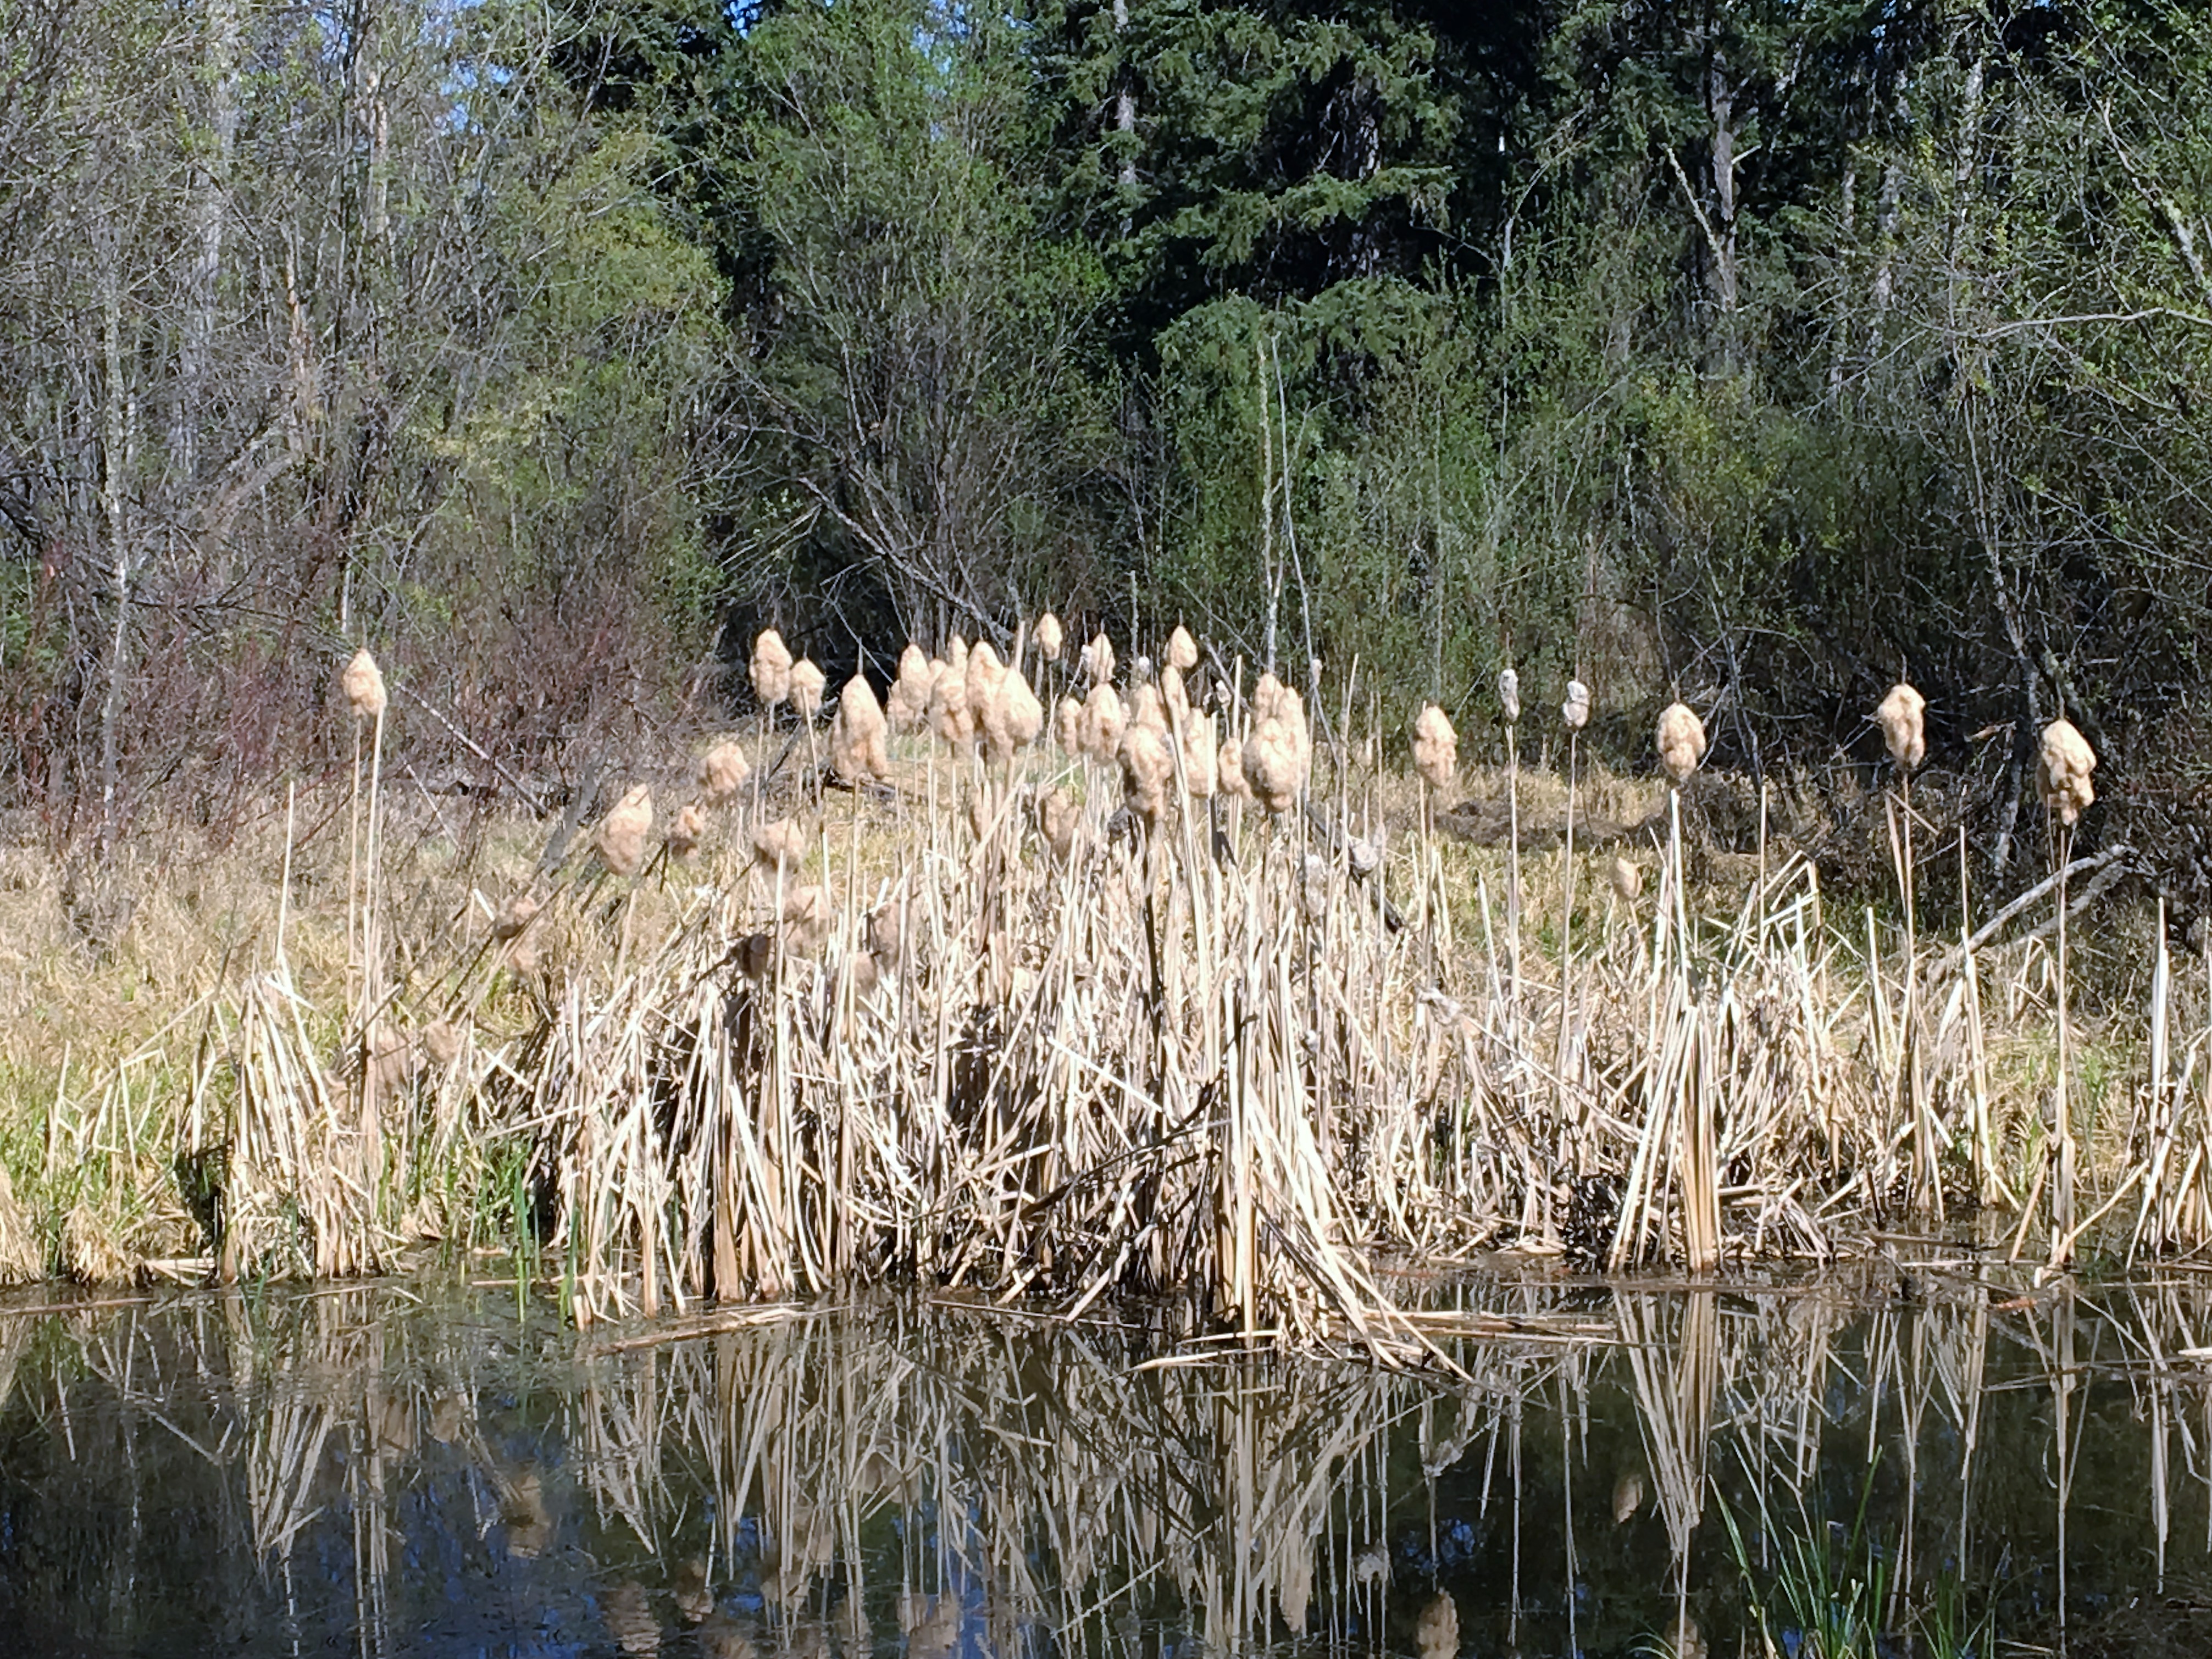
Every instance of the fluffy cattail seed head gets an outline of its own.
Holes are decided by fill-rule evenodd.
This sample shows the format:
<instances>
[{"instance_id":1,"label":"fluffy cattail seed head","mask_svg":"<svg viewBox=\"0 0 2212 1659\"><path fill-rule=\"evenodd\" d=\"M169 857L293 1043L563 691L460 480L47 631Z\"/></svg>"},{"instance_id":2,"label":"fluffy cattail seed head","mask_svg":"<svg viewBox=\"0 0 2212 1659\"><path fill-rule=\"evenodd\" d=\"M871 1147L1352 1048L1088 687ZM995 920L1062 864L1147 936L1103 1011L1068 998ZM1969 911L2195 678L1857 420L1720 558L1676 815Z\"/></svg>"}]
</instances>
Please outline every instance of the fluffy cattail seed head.
<instances>
[{"instance_id":1,"label":"fluffy cattail seed head","mask_svg":"<svg viewBox=\"0 0 2212 1659\"><path fill-rule=\"evenodd\" d=\"M1518 692L1517 672L1510 667L1500 672L1498 681L1498 696L1504 720L1509 726L1516 723L1520 716L1521 706Z\"/></svg>"},{"instance_id":2,"label":"fluffy cattail seed head","mask_svg":"<svg viewBox=\"0 0 2212 1659\"><path fill-rule=\"evenodd\" d=\"M1095 684L1103 684L1111 680L1115 663L1115 655L1109 640L1102 629L1083 650L1080 665L1083 672Z\"/></svg>"},{"instance_id":3,"label":"fluffy cattail seed head","mask_svg":"<svg viewBox=\"0 0 2212 1659\"><path fill-rule=\"evenodd\" d=\"M1448 1591L1435 1595L1421 1610L1415 1626L1414 1643L1417 1659L1455 1659L1460 1650L1460 1622L1455 1601Z\"/></svg>"},{"instance_id":4,"label":"fluffy cattail seed head","mask_svg":"<svg viewBox=\"0 0 2212 1659\"><path fill-rule=\"evenodd\" d=\"M1199 653L1194 640L1183 625L1178 623L1170 635L1164 651L1165 660L1169 666L1182 672L1187 672L1198 666Z\"/></svg>"},{"instance_id":5,"label":"fluffy cattail seed head","mask_svg":"<svg viewBox=\"0 0 2212 1659\"><path fill-rule=\"evenodd\" d=\"M1925 699L1911 684L1900 682L1893 688L1876 710L1874 717L1882 730L1887 746L1897 767L1906 774L1917 769L1925 759L1924 721Z\"/></svg>"},{"instance_id":6,"label":"fluffy cattail seed head","mask_svg":"<svg viewBox=\"0 0 2212 1659\"><path fill-rule=\"evenodd\" d=\"M897 678L892 687L885 710L890 725L898 731L914 730L922 725L927 716L933 684L933 664L918 646L909 641L901 654Z\"/></svg>"},{"instance_id":7,"label":"fluffy cattail seed head","mask_svg":"<svg viewBox=\"0 0 2212 1659\"><path fill-rule=\"evenodd\" d=\"M886 718L865 677L856 674L843 687L830 733L831 765L838 775L851 784L889 777Z\"/></svg>"},{"instance_id":8,"label":"fluffy cattail seed head","mask_svg":"<svg viewBox=\"0 0 2212 1659\"><path fill-rule=\"evenodd\" d=\"M703 836L705 823L703 809L696 801L686 803L679 811L678 817L666 836L666 844L672 856L680 859L688 858L696 848Z\"/></svg>"},{"instance_id":9,"label":"fluffy cattail seed head","mask_svg":"<svg viewBox=\"0 0 2212 1659\"><path fill-rule=\"evenodd\" d=\"M1121 699L1109 682L1101 681L1094 685L1085 701L1084 710L1084 742L1086 751L1102 764L1115 764L1128 718Z\"/></svg>"},{"instance_id":10,"label":"fluffy cattail seed head","mask_svg":"<svg viewBox=\"0 0 2212 1659\"><path fill-rule=\"evenodd\" d=\"M1183 671L1171 662L1161 672L1159 681L1160 692L1170 728L1178 731L1188 729L1192 720L1192 709L1184 681Z\"/></svg>"},{"instance_id":11,"label":"fluffy cattail seed head","mask_svg":"<svg viewBox=\"0 0 2212 1659\"><path fill-rule=\"evenodd\" d=\"M951 656L933 663L929 714L933 729L940 740L957 748L972 741L975 734L975 714L967 699L968 651L956 635Z\"/></svg>"},{"instance_id":12,"label":"fluffy cattail seed head","mask_svg":"<svg viewBox=\"0 0 2212 1659\"><path fill-rule=\"evenodd\" d=\"M1038 803L1037 816L1038 828L1054 860L1066 864L1072 853L1081 816L1081 806L1066 788L1055 788L1042 796Z\"/></svg>"},{"instance_id":13,"label":"fluffy cattail seed head","mask_svg":"<svg viewBox=\"0 0 2212 1659\"><path fill-rule=\"evenodd\" d=\"M1158 687L1152 683L1138 685L1133 693L1129 703L1129 721L1132 726L1144 725L1164 733L1169 729L1164 704Z\"/></svg>"},{"instance_id":14,"label":"fluffy cattail seed head","mask_svg":"<svg viewBox=\"0 0 2212 1659\"><path fill-rule=\"evenodd\" d=\"M996 685L986 721L988 748L992 759L1003 763L1010 762L1015 753L1035 741L1043 726L1043 708L1018 669L1004 671Z\"/></svg>"},{"instance_id":15,"label":"fluffy cattail seed head","mask_svg":"<svg viewBox=\"0 0 2212 1659\"><path fill-rule=\"evenodd\" d=\"M826 687L826 674L810 659L802 659L791 668L788 682L790 698L795 711L801 719L811 721L820 712Z\"/></svg>"},{"instance_id":16,"label":"fluffy cattail seed head","mask_svg":"<svg viewBox=\"0 0 2212 1659\"><path fill-rule=\"evenodd\" d=\"M988 641L979 641L968 653L963 686L968 703L979 724L982 721L1007 669Z\"/></svg>"},{"instance_id":17,"label":"fluffy cattail seed head","mask_svg":"<svg viewBox=\"0 0 2212 1659\"><path fill-rule=\"evenodd\" d=\"M751 837L756 863L772 869L780 865L795 865L804 857L809 840L805 831L796 821L788 818L756 825Z\"/></svg>"},{"instance_id":18,"label":"fluffy cattail seed head","mask_svg":"<svg viewBox=\"0 0 2212 1659\"><path fill-rule=\"evenodd\" d=\"M1032 631L1032 638L1040 657L1045 661L1057 661L1061 655L1064 641L1061 624L1053 613L1047 611L1038 618Z\"/></svg>"},{"instance_id":19,"label":"fluffy cattail seed head","mask_svg":"<svg viewBox=\"0 0 2212 1659\"><path fill-rule=\"evenodd\" d=\"M1663 765L1676 787L1683 784L1701 763L1707 748L1705 732L1698 716L1686 705L1679 702L1670 704L1660 716L1656 731L1656 746Z\"/></svg>"},{"instance_id":20,"label":"fluffy cattail seed head","mask_svg":"<svg viewBox=\"0 0 2212 1659\"><path fill-rule=\"evenodd\" d=\"M494 939L504 941L516 938L522 933L542 908L543 900L534 893L526 891L510 896L501 905L493 924Z\"/></svg>"},{"instance_id":21,"label":"fluffy cattail seed head","mask_svg":"<svg viewBox=\"0 0 2212 1659\"><path fill-rule=\"evenodd\" d=\"M1306 781L1296 738L1290 727L1278 719L1261 720L1241 746L1241 771L1255 798L1271 813L1279 815L1291 811Z\"/></svg>"},{"instance_id":22,"label":"fluffy cattail seed head","mask_svg":"<svg viewBox=\"0 0 2212 1659\"><path fill-rule=\"evenodd\" d=\"M358 718L372 720L381 716L389 706L386 688L379 666L365 647L357 651L342 672L340 684L349 707Z\"/></svg>"},{"instance_id":23,"label":"fluffy cattail seed head","mask_svg":"<svg viewBox=\"0 0 2212 1659\"><path fill-rule=\"evenodd\" d=\"M600 822L594 833L594 846L609 869L618 877L634 876L641 866L647 840L654 819L648 786L637 784L628 791Z\"/></svg>"},{"instance_id":24,"label":"fluffy cattail seed head","mask_svg":"<svg viewBox=\"0 0 2212 1659\"><path fill-rule=\"evenodd\" d=\"M1054 712L1053 731L1055 742L1064 752L1073 755L1083 750L1084 705L1072 696L1063 696L1059 701Z\"/></svg>"},{"instance_id":25,"label":"fluffy cattail seed head","mask_svg":"<svg viewBox=\"0 0 2212 1659\"><path fill-rule=\"evenodd\" d=\"M1446 714L1435 704L1425 705L1414 722L1413 751L1415 769L1431 788L1441 790L1449 784L1455 773L1456 735Z\"/></svg>"},{"instance_id":26,"label":"fluffy cattail seed head","mask_svg":"<svg viewBox=\"0 0 2212 1659\"><path fill-rule=\"evenodd\" d=\"M2046 726L2040 737L2038 775L2039 792L2045 805L2063 825L2071 828L2095 799L2091 777L2098 761L2095 753L2080 731L2063 717Z\"/></svg>"},{"instance_id":27,"label":"fluffy cattail seed head","mask_svg":"<svg viewBox=\"0 0 2212 1659\"><path fill-rule=\"evenodd\" d=\"M900 960L903 951L903 917L902 909L896 902L882 904L870 915L867 927L868 948L879 962L887 964L895 964Z\"/></svg>"},{"instance_id":28,"label":"fluffy cattail seed head","mask_svg":"<svg viewBox=\"0 0 2212 1659\"><path fill-rule=\"evenodd\" d=\"M759 700L771 709L787 700L791 690L792 655L776 629L765 629L757 639L749 665L749 678Z\"/></svg>"},{"instance_id":29,"label":"fluffy cattail seed head","mask_svg":"<svg viewBox=\"0 0 2212 1659\"><path fill-rule=\"evenodd\" d=\"M1579 731L1587 725L1590 712L1590 694L1588 687L1577 679L1571 679L1567 685L1565 698L1562 707L1563 720L1571 731Z\"/></svg>"},{"instance_id":30,"label":"fluffy cattail seed head","mask_svg":"<svg viewBox=\"0 0 2212 1659\"><path fill-rule=\"evenodd\" d=\"M1150 824L1157 825L1164 813L1174 781L1174 760L1164 726L1154 721L1133 719L1124 732L1119 752L1125 795L1131 810Z\"/></svg>"},{"instance_id":31,"label":"fluffy cattail seed head","mask_svg":"<svg viewBox=\"0 0 2212 1659\"><path fill-rule=\"evenodd\" d=\"M1626 902L1633 902L1640 895L1643 886L1643 875L1640 866L1620 854L1615 854L1611 860L1609 874L1611 884L1615 893Z\"/></svg>"},{"instance_id":32,"label":"fluffy cattail seed head","mask_svg":"<svg viewBox=\"0 0 2212 1659\"><path fill-rule=\"evenodd\" d=\"M698 782L709 801L719 802L733 796L749 778L750 769L741 746L733 737L723 737L712 744L700 760L697 769Z\"/></svg>"},{"instance_id":33,"label":"fluffy cattail seed head","mask_svg":"<svg viewBox=\"0 0 2212 1659\"><path fill-rule=\"evenodd\" d=\"M827 941L835 914L827 889L816 884L796 887L786 894L783 908L784 936L787 951L799 954L813 954Z\"/></svg>"}]
</instances>

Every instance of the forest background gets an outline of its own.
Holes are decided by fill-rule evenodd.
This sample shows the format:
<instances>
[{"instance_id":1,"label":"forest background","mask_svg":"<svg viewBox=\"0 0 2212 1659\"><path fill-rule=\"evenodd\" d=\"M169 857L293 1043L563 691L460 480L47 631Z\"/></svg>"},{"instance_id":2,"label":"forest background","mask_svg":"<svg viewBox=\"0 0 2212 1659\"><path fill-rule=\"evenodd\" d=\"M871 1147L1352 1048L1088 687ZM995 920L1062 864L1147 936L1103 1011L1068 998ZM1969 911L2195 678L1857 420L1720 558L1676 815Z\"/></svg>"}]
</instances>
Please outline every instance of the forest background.
<instances>
[{"instance_id":1,"label":"forest background","mask_svg":"<svg viewBox=\"0 0 2212 1659\"><path fill-rule=\"evenodd\" d=\"M1182 619L1227 663L1350 671L1392 741L1425 696L1480 736L1507 663L1539 709L1577 672L1597 690L1596 741L1627 765L1675 691L1705 712L1718 767L1755 779L1867 778L1881 750L1866 714L1900 673L1928 693L1931 761L1985 866L2026 860L2037 729L2064 711L2104 757L2084 847L2127 837L2183 925L2212 905L2212 18L2193 5L1740 0L1739 3L1017 3L987 13L934 0L712 6L690 1L0 0L0 434L15 525L0 566L0 805L70 848L98 848L157 805L217 830L266 811L283 777L341 777L350 741L331 686L343 653L368 641L395 686L392 774L555 798L597 753L741 708L745 647L771 622L831 671L887 676L906 638L996 637L1042 608L1140 644Z\"/></svg>"}]
</instances>

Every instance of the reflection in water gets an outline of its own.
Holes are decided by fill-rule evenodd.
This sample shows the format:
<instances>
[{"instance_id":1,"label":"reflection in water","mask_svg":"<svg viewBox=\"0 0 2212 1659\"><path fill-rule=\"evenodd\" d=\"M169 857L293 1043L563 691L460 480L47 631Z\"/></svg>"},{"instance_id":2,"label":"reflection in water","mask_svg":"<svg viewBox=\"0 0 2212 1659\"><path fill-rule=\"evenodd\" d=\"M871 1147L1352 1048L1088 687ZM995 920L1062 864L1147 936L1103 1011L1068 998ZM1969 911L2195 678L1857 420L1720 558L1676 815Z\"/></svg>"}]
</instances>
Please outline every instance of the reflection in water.
<instances>
[{"instance_id":1,"label":"reflection in water","mask_svg":"<svg viewBox=\"0 0 2212 1659\"><path fill-rule=\"evenodd\" d=\"M1447 1344L1464 1374L1416 1376L1319 1360L1238 1359L1204 1344L1164 1352L1154 1331L1107 1316L1073 1322L915 1299L696 1319L689 1329L572 1334L453 1291L360 1285L266 1300L200 1297L0 1321L0 1650L663 1653L742 1659L1044 1655L1152 1659L1193 1639L1222 1650L1301 1634L1343 1648L1450 1659L1460 1654L1625 1654L1661 1638L1684 1652L1735 1652L1747 1611L1731 1526L1759 1576L1866 1517L1892 1631L1906 1631L1948 1583L2010 1633L2051 1644L2124 1604L2165 1607L2212 1579L2212 1375L2203 1364L2209 1305L2195 1282L2022 1292L1923 1270L1924 1302L1873 1305L1789 1285L1661 1291L1506 1282L1465 1289L1507 1334Z\"/></svg>"}]
</instances>

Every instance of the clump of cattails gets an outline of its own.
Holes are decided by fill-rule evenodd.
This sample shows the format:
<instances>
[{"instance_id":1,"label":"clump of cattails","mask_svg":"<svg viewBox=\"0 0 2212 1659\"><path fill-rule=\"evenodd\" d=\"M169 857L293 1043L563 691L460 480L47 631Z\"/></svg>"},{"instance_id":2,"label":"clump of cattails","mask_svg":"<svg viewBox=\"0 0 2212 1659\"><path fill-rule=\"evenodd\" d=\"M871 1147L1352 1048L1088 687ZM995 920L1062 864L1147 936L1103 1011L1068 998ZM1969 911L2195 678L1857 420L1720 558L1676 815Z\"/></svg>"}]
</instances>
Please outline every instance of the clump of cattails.
<instances>
[{"instance_id":1,"label":"clump of cattails","mask_svg":"<svg viewBox=\"0 0 2212 1659\"><path fill-rule=\"evenodd\" d=\"M886 717L864 676L856 673L842 689L830 733L830 756L833 770L848 783L888 779L890 769L888 752Z\"/></svg>"},{"instance_id":2,"label":"clump of cattails","mask_svg":"<svg viewBox=\"0 0 2212 1659\"><path fill-rule=\"evenodd\" d=\"M2088 742L2071 722L2061 717L2049 724L2041 733L2037 782L2043 805L2063 825L2071 829L2095 799L2091 777L2097 763L2096 755Z\"/></svg>"},{"instance_id":3,"label":"clump of cattails","mask_svg":"<svg viewBox=\"0 0 2212 1659\"><path fill-rule=\"evenodd\" d=\"M1432 703L1425 705L1414 722L1413 755L1416 769L1431 787L1440 791L1449 784L1456 771L1456 737L1451 723L1441 708Z\"/></svg>"},{"instance_id":4,"label":"clump of cattails","mask_svg":"<svg viewBox=\"0 0 2212 1659\"><path fill-rule=\"evenodd\" d=\"M1115 764L1128 716L1121 699L1110 684L1102 680L1093 686L1084 705L1083 746L1100 764Z\"/></svg>"},{"instance_id":5,"label":"clump of cattails","mask_svg":"<svg viewBox=\"0 0 2212 1659\"><path fill-rule=\"evenodd\" d=\"M1498 679L1498 690L1504 720L1509 726L1517 723L1521 712L1517 673L1510 667L1501 671Z\"/></svg>"},{"instance_id":6,"label":"clump of cattails","mask_svg":"<svg viewBox=\"0 0 2212 1659\"><path fill-rule=\"evenodd\" d=\"M1893 687L1875 712L1875 719L1881 728L1888 751L1899 771L1907 774L1917 769L1925 759L1924 718L1925 699L1912 685L1901 682Z\"/></svg>"},{"instance_id":7,"label":"clump of cattails","mask_svg":"<svg viewBox=\"0 0 2212 1659\"><path fill-rule=\"evenodd\" d=\"M1082 651L1080 661L1081 671L1095 685L1106 684L1111 680L1115 665L1115 651L1106 634L1102 629Z\"/></svg>"},{"instance_id":8,"label":"clump of cattails","mask_svg":"<svg viewBox=\"0 0 2212 1659\"><path fill-rule=\"evenodd\" d=\"M1064 641L1061 625L1054 615L1048 611L1039 617L1032 632L1032 638L1039 656L1045 661L1054 662L1059 661L1063 647Z\"/></svg>"},{"instance_id":9,"label":"clump of cattails","mask_svg":"<svg viewBox=\"0 0 2212 1659\"><path fill-rule=\"evenodd\" d=\"M763 630L756 641L749 665L749 677L757 696L764 706L773 709L789 699L793 658L776 629Z\"/></svg>"},{"instance_id":10,"label":"clump of cattails","mask_svg":"<svg viewBox=\"0 0 2212 1659\"><path fill-rule=\"evenodd\" d=\"M1123 734L1118 755L1127 801L1131 810L1149 824L1157 825L1164 816L1174 780L1174 758L1164 723L1158 719L1157 695L1146 706L1140 695L1152 690L1141 687L1138 717L1132 718Z\"/></svg>"},{"instance_id":11,"label":"clump of cattails","mask_svg":"<svg viewBox=\"0 0 2212 1659\"><path fill-rule=\"evenodd\" d=\"M1613 890L1623 901L1632 902L1639 896L1643 890L1643 874L1640 866L1622 855L1615 854L1610 862L1610 879Z\"/></svg>"},{"instance_id":12,"label":"clump of cattails","mask_svg":"<svg viewBox=\"0 0 2212 1659\"><path fill-rule=\"evenodd\" d=\"M1194 638L1184 626L1179 623L1172 632L1166 645L1164 654L1166 664L1181 673L1186 673L1198 666L1199 653Z\"/></svg>"},{"instance_id":13,"label":"clump of cattails","mask_svg":"<svg viewBox=\"0 0 2212 1659\"><path fill-rule=\"evenodd\" d=\"M1054 860L1066 864L1072 853L1081 817L1081 807L1068 790L1056 787L1042 795L1037 805L1038 829Z\"/></svg>"},{"instance_id":14,"label":"clump of cattails","mask_svg":"<svg viewBox=\"0 0 2212 1659\"><path fill-rule=\"evenodd\" d=\"M1706 735L1698 716L1686 704L1676 701L1662 711L1657 724L1656 740L1662 763L1676 787L1681 786L1700 764L1707 749Z\"/></svg>"},{"instance_id":15,"label":"clump of cattails","mask_svg":"<svg viewBox=\"0 0 2212 1659\"><path fill-rule=\"evenodd\" d=\"M789 687L790 698L794 710L802 720L811 721L820 713L826 688L826 676L822 669L810 659L802 659L790 671Z\"/></svg>"},{"instance_id":16,"label":"clump of cattails","mask_svg":"<svg viewBox=\"0 0 2212 1659\"><path fill-rule=\"evenodd\" d=\"M919 728L927 718L933 679L932 661L915 643L909 641L902 653L897 676L891 688L885 708L887 719L893 730L908 731Z\"/></svg>"},{"instance_id":17,"label":"clump of cattails","mask_svg":"<svg viewBox=\"0 0 2212 1659\"><path fill-rule=\"evenodd\" d=\"M702 808L696 801L686 803L680 810L665 840L671 857L687 860L696 849L704 835L705 820Z\"/></svg>"},{"instance_id":18,"label":"clump of cattails","mask_svg":"<svg viewBox=\"0 0 2212 1659\"><path fill-rule=\"evenodd\" d=\"M649 787L641 784L629 788L600 822L594 831L593 845L610 872L623 878L635 875L642 865L647 840L654 820Z\"/></svg>"},{"instance_id":19,"label":"clump of cattails","mask_svg":"<svg viewBox=\"0 0 2212 1659\"><path fill-rule=\"evenodd\" d=\"M757 825L751 836L755 862L768 868L796 864L805 856L809 838L805 830L794 820L786 818Z\"/></svg>"},{"instance_id":20,"label":"clump of cattails","mask_svg":"<svg viewBox=\"0 0 2212 1659\"><path fill-rule=\"evenodd\" d=\"M1587 725L1590 712L1590 695L1589 688L1578 679L1571 679L1567 685L1565 697L1562 706L1563 721L1571 732L1578 732Z\"/></svg>"},{"instance_id":21,"label":"clump of cattails","mask_svg":"<svg viewBox=\"0 0 2212 1659\"><path fill-rule=\"evenodd\" d=\"M1072 756L1084 752L1085 708L1083 703L1070 695L1060 698L1054 714L1053 732L1055 743L1065 752Z\"/></svg>"},{"instance_id":22,"label":"clump of cattails","mask_svg":"<svg viewBox=\"0 0 2212 1659\"><path fill-rule=\"evenodd\" d=\"M359 718L374 720L383 716L389 704L386 684L377 663L365 647L356 652L341 673L340 687L353 713Z\"/></svg>"},{"instance_id":23,"label":"clump of cattails","mask_svg":"<svg viewBox=\"0 0 2212 1659\"><path fill-rule=\"evenodd\" d=\"M744 786L751 770L740 744L732 737L722 737L708 748L699 762L696 775L700 786L710 802L720 802L730 799Z\"/></svg>"}]
</instances>

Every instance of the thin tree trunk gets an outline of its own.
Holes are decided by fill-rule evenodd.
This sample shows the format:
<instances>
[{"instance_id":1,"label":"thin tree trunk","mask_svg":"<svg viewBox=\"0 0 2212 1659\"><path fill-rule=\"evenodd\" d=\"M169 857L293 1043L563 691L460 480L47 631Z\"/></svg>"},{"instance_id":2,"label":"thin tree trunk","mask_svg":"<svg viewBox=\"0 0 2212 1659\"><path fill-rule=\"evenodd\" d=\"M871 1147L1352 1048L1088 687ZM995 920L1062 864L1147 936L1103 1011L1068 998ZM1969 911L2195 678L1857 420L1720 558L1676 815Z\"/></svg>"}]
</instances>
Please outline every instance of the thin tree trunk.
<instances>
[{"instance_id":1,"label":"thin tree trunk","mask_svg":"<svg viewBox=\"0 0 2212 1659\"><path fill-rule=\"evenodd\" d=\"M100 785L102 837L111 834L118 787L119 733L128 661L131 569L126 493L133 412L125 384L121 336L122 300L118 269L119 250L111 250L103 275L102 349L104 375L102 500L110 532L112 598L115 616L100 724Z\"/></svg>"}]
</instances>

